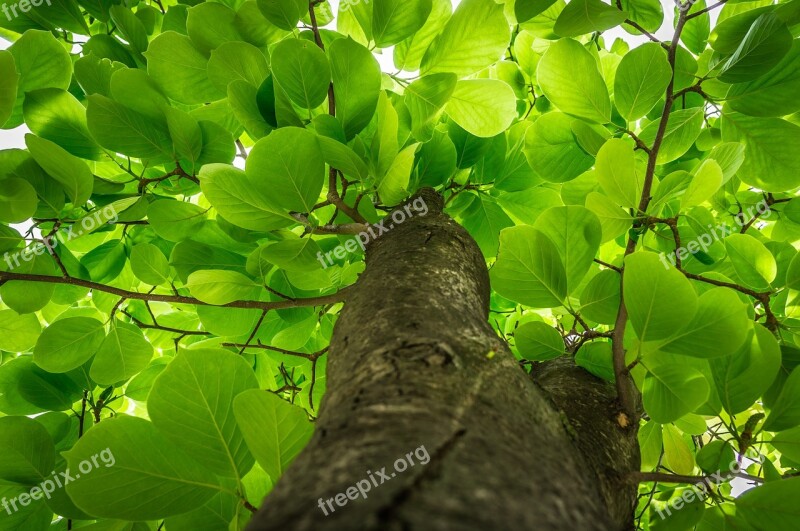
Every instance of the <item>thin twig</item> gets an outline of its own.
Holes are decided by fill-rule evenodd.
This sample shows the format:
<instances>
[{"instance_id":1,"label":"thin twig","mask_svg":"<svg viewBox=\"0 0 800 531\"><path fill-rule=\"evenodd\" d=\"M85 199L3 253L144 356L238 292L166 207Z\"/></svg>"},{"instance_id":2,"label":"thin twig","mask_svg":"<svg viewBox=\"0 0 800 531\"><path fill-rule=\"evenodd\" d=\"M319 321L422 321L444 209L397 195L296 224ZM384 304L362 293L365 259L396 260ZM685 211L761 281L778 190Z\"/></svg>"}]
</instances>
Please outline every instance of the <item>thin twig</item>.
<instances>
[{"instance_id":1,"label":"thin twig","mask_svg":"<svg viewBox=\"0 0 800 531\"><path fill-rule=\"evenodd\" d=\"M8 281L22 281L73 285L115 295L129 299L177 304L199 305L237 308L270 310L322 305L344 301L349 288L344 288L335 293L323 296L270 302L254 300L240 300L221 305L210 304L192 297L177 295L167 295L129 291L100 283L72 277L65 277L7 272L0 272L0 283Z\"/></svg>"}]
</instances>

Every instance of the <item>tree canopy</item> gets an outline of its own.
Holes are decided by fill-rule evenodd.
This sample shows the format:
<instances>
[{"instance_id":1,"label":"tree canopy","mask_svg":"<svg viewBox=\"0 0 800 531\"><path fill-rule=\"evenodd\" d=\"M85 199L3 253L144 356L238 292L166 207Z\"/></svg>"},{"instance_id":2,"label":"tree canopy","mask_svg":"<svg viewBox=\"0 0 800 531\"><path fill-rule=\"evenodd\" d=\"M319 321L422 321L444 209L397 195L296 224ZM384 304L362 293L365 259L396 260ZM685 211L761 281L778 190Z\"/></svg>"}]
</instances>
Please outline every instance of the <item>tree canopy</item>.
<instances>
[{"instance_id":1,"label":"tree canopy","mask_svg":"<svg viewBox=\"0 0 800 531\"><path fill-rule=\"evenodd\" d=\"M26 127L25 148L0 150L0 498L19 500L60 471L83 472L51 495L1 511L0 529L241 529L309 439L326 384L327 344L349 289L364 269L364 244L403 222L395 215L418 190L429 186L443 195L447 212L473 236L491 269L491 325L511 346L523 370L564 355L618 390L620 426L638 426L642 463L636 525L641 529L795 529L800 515L800 207L800 0L661 3L657 0L505 0L342 0L336 14L327 0L152 0L48 0L34 4L1 0L0 35L14 43L0 53L0 125L7 130ZM666 10L672 15L671 39L661 41ZM700 483L711 494L687 497L688 485ZM603 35L622 28L637 45ZM422 205L411 202L403 219L424 214ZM105 449L113 453L114 465L96 461Z\"/></svg>"}]
</instances>

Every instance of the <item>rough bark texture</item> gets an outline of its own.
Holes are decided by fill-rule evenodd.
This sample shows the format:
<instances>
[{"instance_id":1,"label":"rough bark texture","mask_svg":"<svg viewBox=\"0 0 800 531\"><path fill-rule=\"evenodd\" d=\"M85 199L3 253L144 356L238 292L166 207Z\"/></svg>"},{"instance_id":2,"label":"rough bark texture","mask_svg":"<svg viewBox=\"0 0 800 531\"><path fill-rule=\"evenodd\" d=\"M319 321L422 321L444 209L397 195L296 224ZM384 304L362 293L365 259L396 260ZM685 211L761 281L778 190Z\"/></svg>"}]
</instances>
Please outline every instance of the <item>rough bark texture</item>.
<instances>
[{"instance_id":1,"label":"rough bark texture","mask_svg":"<svg viewBox=\"0 0 800 531\"><path fill-rule=\"evenodd\" d=\"M614 422L613 390L570 363L557 363L537 374L541 388L521 368L488 323L489 279L484 259L469 233L442 213L440 197L424 191L429 214L408 219L369 246L366 267L340 315L330 344L326 390L313 438L278 483L250 524L248 530L543 530L623 530L631 525L636 487L621 487L607 470L638 470L638 451L633 430L620 429ZM391 478L355 500L325 515L318 502L333 497L385 467ZM423 445L431 461L395 473L394 462ZM587 411L565 409L560 400L581 396ZM592 452L593 458L585 459L580 450Z\"/></svg>"}]
</instances>

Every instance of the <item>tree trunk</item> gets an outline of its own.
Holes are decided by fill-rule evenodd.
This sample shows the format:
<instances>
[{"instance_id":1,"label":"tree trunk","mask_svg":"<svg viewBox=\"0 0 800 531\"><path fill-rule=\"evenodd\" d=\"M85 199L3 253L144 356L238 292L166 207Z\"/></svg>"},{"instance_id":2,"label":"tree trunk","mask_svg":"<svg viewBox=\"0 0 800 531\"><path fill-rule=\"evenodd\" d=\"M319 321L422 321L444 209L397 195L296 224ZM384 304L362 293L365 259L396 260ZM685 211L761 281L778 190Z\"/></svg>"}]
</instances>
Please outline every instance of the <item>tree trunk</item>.
<instances>
[{"instance_id":1,"label":"tree trunk","mask_svg":"<svg viewBox=\"0 0 800 531\"><path fill-rule=\"evenodd\" d=\"M469 233L442 212L441 197L427 189L421 193L430 209L427 215L409 218L372 243L367 250L366 269L352 290L336 324L329 351L326 391L312 440L284 474L249 525L248 530L526 530L607 530L631 528L637 488L618 481L618 475L639 468L635 426L619 427L613 388L565 360L541 364L532 376L525 373L488 323L490 287L485 260ZM402 470L408 455L415 464Z\"/></svg>"}]
</instances>

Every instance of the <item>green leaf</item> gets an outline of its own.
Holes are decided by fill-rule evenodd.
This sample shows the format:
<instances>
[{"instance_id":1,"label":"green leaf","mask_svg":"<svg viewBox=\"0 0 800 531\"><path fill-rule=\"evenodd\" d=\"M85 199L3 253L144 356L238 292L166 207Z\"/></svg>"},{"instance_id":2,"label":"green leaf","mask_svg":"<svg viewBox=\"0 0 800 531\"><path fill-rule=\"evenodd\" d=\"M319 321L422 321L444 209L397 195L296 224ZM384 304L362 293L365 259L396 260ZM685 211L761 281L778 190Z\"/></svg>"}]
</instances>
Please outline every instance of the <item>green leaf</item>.
<instances>
[{"instance_id":1,"label":"green leaf","mask_svg":"<svg viewBox=\"0 0 800 531\"><path fill-rule=\"evenodd\" d=\"M517 116L516 97L511 87L503 81L486 79L463 80L458 82L446 107L446 112L450 118L465 130L478 137L486 138L495 136L506 130Z\"/></svg>"},{"instance_id":2,"label":"green leaf","mask_svg":"<svg viewBox=\"0 0 800 531\"><path fill-rule=\"evenodd\" d=\"M211 51L228 42L241 40L241 36L235 26L236 12L225 4L214 2L202 2L188 9L186 25L188 34L195 48L207 56Z\"/></svg>"},{"instance_id":3,"label":"green leaf","mask_svg":"<svg viewBox=\"0 0 800 531\"><path fill-rule=\"evenodd\" d=\"M783 431L775 435L770 442L782 455L796 462L800 461L800 425L798 427Z\"/></svg>"},{"instance_id":4,"label":"green leaf","mask_svg":"<svg viewBox=\"0 0 800 531\"><path fill-rule=\"evenodd\" d=\"M241 499L227 491L217 493L201 507L188 512L165 518L165 528L182 529L192 529L197 531L219 529L238 529L243 520L247 520L247 516L242 516ZM246 484L247 496L251 499L260 501L261 497L252 497L250 486ZM262 481L267 489L271 488L270 480L264 475ZM130 531L139 531L138 529L131 529ZM129 531L126 529L118 531Z\"/></svg>"},{"instance_id":5,"label":"green leaf","mask_svg":"<svg viewBox=\"0 0 800 531\"><path fill-rule=\"evenodd\" d=\"M597 180L606 195L617 204L626 208L638 209L642 191L644 184L645 168L637 162L636 155L631 144L621 139L609 139L598 152L596 164L596 173Z\"/></svg>"},{"instance_id":6,"label":"green leaf","mask_svg":"<svg viewBox=\"0 0 800 531\"><path fill-rule=\"evenodd\" d=\"M26 281L9 281L0 286L0 297L5 305L19 313L25 314L37 311L45 307L52 297L55 290L55 285L50 283L34 283ZM56 274L55 264L48 254L38 256L33 253L14 258L14 272L25 274L52 275Z\"/></svg>"},{"instance_id":7,"label":"green leaf","mask_svg":"<svg viewBox=\"0 0 800 531\"><path fill-rule=\"evenodd\" d=\"M613 270L607 269L601 271L588 282L580 297L581 303L580 312L582 316L592 321L602 324L614 324L619 309L620 295L620 283L619 274Z\"/></svg>"},{"instance_id":8,"label":"green leaf","mask_svg":"<svg viewBox=\"0 0 800 531\"><path fill-rule=\"evenodd\" d=\"M662 25L664 18L664 12L660 0L621 0L621 8L628 14L628 18L637 23L648 32L655 33ZM639 35L642 33L628 25L622 26L626 31L635 35Z\"/></svg>"},{"instance_id":9,"label":"green leaf","mask_svg":"<svg viewBox=\"0 0 800 531\"><path fill-rule=\"evenodd\" d=\"M328 165L341 171L347 176L355 177L363 181L369 177L369 171L364 160L349 147L345 144L331 138L318 135L317 139L325 161Z\"/></svg>"},{"instance_id":10,"label":"green leaf","mask_svg":"<svg viewBox=\"0 0 800 531\"><path fill-rule=\"evenodd\" d=\"M565 350L564 340L556 329L543 322L534 321L525 323L518 327L514 332L515 345L521 356L528 360L543 361L555 358L564 354Z\"/></svg>"},{"instance_id":11,"label":"green leaf","mask_svg":"<svg viewBox=\"0 0 800 531\"><path fill-rule=\"evenodd\" d=\"M87 125L86 110L80 102L68 92L60 89L50 88L28 92L25 97L23 108L26 125L38 136L56 143L73 155L84 159L97 160L101 158L102 152L90 133Z\"/></svg>"},{"instance_id":12,"label":"green leaf","mask_svg":"<svg viewBox=\"0 0 800 531\"><path fill-rule=\"evenodd\" d=\"M82 393L82 389L67 375L61 374L51 374L39 368L33 361L33 357L25 355L11 360L0 366L0 410L7 414L27 415L41 412L43 410L62 411L69 410Z\"/></svg>"},{"instance_id":13,"label":"green leaf","mask_svg":"<svg viewBox=\"0 0 800 531\"><path fill-rule=\"evenodd\" d=\"M250 83L239 79L229 82L227 89L228 101L235 117L253 139L258 140L269 134L274 128L263 115L259 107L259 90ZM261 87L271 87L272 78L268 78ZM276 122L273 108L273 114L270 119L274 125ZM274 100L274 93L270 98Z\"/></svg>"},{"instance_id":14,"label":"green leaf","mask_svg":"<svg viewBox=\"0 0 800 531\"><path fill-rule=\"evenodd\" d=\"M422 75L444 72L454 73L461 78L475 73L500 60L510 41L511 29L503 13L503 5L496 3L492 0L463 0L446 24L439 37L426 52L422 60L420 71Z\"/></svg>"},{"instance_id":15,"label":"green leaf","mask_svg":"<svg viewBox=\"0 0 800 531\"><path fill-rule=\"evenodd\" d=\"M128 48L113 36L103 33L97 33L91 37L83 46L83 53L95 55L102 58L121 63L131 68L136 68L136 60Z\"/></svg>"},{"instance_id":16,"label":"green leaf","mask_svg":"<svg viewBox=\"0 0 800 531\"><path fill-rule=\"evenodd\" d=\"M325 101L331 81L331 69L326 55L314 42L303 39L287 39L278 44L272 52L272 71L275 79L286 92L291 100L298 105L307 109L314 109Z\"/></svg>"},{"instance_id":17,"label":"green leaf","mask_svg":"<svg viewBox=\"0 0 800 531\"><path fill-rule=\"evenodd\" d=\"M724 409L733 415L748 410L758 398L768 389L775 379L781 366L781 354L779 345L775 338L766 328L759 324L754 324L754 330L738 351L729 356L711 359L710 364L718 393Z\"/></svg>"},{"instance_id":18,"label":"green leaf","mask_svg":"<svg viewBox=\"0 0 800 531\"><path fill-rule=\"evenodd\" d=\"M553 30L556 34L562 37L574 37L594 32L601 32L612 28L622 23L626 18L626 13L599 0L573 0L567 4L556 20Z\"/></svg>"},{"instance_id":19,"label":"green leaf","mask_svg":"<svg viewBox=\"0 0 800 531\"><path fill-rule=\"evenodd\" d=\"M259 287L252 280L237 272L233 271L208 269L194 272L189 275L187 286L194 297L208 304L222 306L238 300L248 300L252 298L255 290Z\"/></svg>"},{"instance_id":20,"label":"green leaf","mask_svg":"<svg viewBox=\"0 0 800 531\"><path fill-rule=\"evenodd\" d=\"M197 168L203 147L203 135L198 123L192 116L187 113L168 106L165 110L168 127L172 141L172 158L180 163L184 170L193 175Z\"/></svg>"},{"instance_id":21,"label":"green leaf","mask_svg":"<svg viewBox=\"0 0 800 531\"><path fill-rule=\"evenodd\" d=\"M666 51L657 43L647 43L633 49L624 55L618 67L614 81L614 97L616 106L622 116L628 121L634 121L646 115L664 95L667 87L672 77L671 69L667 57Z\"/></svg>"},{"instance_id":22,"label":"green leaf","mask_svg":"<svg viewBox=\"0 0 800 531\"><path fill-rule=\"evenodd\" d=\"M571 124L573 119L560 112L549 112L539 117L526 131L525 138L524 152L528 163L538 176L547 181L558 183L572 180L591 168L595 160L583 150L578 144L573 133Z\"/></svg>"},{"instance_id":23,"label":"green leaf","mask_svg":"<svg viewBox=\"0 0 800 531\"><path fill-rule=\"evenodd\" d=\"M307 238L291 239L267 244L260 251L259 258L265 260L281 269L288 271L313 271L321 268L317 256L320 251L319 245L314 240Z\"/></svg>"},{"instance_id":24,"label":"green leaf","mask_svg":"<svg viewBox=\"0 0 800 531\"><path fill-rule=\"evenodd\" d=\"M7 49L0 51L0 128L9 119L13 112L16 100L19 75L16 71L14 57Z\"/></svg>"},{"instance_id":25,"label":"green leaf","mask_svg":"<svg viewBox=\"0 0 800 531\"><path fill-rule=\"evenodd\" d=\"M744 285L756 290L768 290L777 273L777 264L774 257L762 243L752 236L745 234L733 234L724 239L726 250L737 275Z\"/></svg>"},{"instance_id":26,"label":"green leaf","mask_svg":"<svg viewBox=\"0 0 800 531\"><path fill-rule=\"evenodd\" d=\"M788 121L777 118L757 118L727 112L723 114L721 123L722 137L724 141L741 142L745 147L745 159L737 175L742 181L758 188L775 192L787 191L800 186L800 151L789 147L800 144L800 127Z\"/></svg>"},{"instance_id":27,"label":"green leaf","mask_svg":"<svg viewBox=\"0 0 800 531\"><path fill-rule=\"evenodd\" d=\"M663 447L662 438L662 428L659 423L652 421L647 421L639 430L637 436L641 453L641 466L642 470L647 470L654 469L657 465L661 457Z\"/></svg>"},{"instance_id":28,"label":"green leaf","mask_svg":"<svg viewBox=\"0 0 800 531\"><path fill-rule=\"evenodd\" d=\"M416 139L424 141L430 139L434 132L434 126L438 121L442 110L453 94L458 80L456 75L449 73L440 73L425 76L413 82L405 88L404 101L411 116L412 133Z\"/></svg>"},{"instance_id":29,"label":"green leaf","mask_svg":"<svg viewBox=\"0 0 800 531\"><path fill-rule=\"evenodd\" d=\"M318 200L324 181L324 162L316 135L312 132L300 128L286 127L275 131L255 144L247 160L246 171L248 176L261 192L263 197L267 197L276 211L310 212Z\"/></svg>"},{"instance_id":30,"label":"green leaf","mask_svg":"<svg viewBox=\"0 0 800 531\"><path fill-rule=\"evenodd\" d=\"M746 306L733 291L726 288L718 287L704 292L698 299L697 310L687 325L680 330L676 329L674 334L659 347L661 351L687 356L703 358L710 358L727 356L739 349L747 338L750 329ZM669 301L674 299L669 295ZM675 309L681 309L676 304Z\"/></svg>"},{"instance_id":31,"label":"green leaf","mask_svg":"<svg viewBox=\"0 0 800 531\"><path fill-rule=\"evenodd\" d=\"M54 444L52 438L45 428L38 422L29 418L20 416L0 417L0 479L24 485L36 485L51 474L54 466L55 456Z\"/></svg>"},{"instance_id":32,"label":"green leaf","mask_svg":"<svg viewBox=\"0 0 800 531\"><path fill-rule=\"evenodd\" d=\"M223 127L214 122L207 120L200 120L198 123L202 135L203 143L203 147L199 158L196 164L198 167L212 163L224 163L228 164L232 163L236 156L234 140L230 132Z\"/></svg>"},{"instance_id":33,"label":"green leaf","mask_svg":"<svg viewBox=\"0 0 800 531\"><path fill-rule=\"evenodd\" d=\"M800 369L795 368L788 377L763 426L763 429L769 431L783 431L800 425Z\"/></svg>"},{"instance_id":34,"label":"green leaf","mask_svg":"<svg viewBox=\"0 0 800 531\"><path fill-rule=\"evenodd\" d=\"M80 366L88 360L97 352L105 337L104 325L98 320L86 317L71 317L62 319L51 324L43 331L36 344L33 356L34 362L43 369L52 373L65 373Z\"/></svg>"},{"instance_id":35,"label":"green leaf","mask_svg":"<svg viewBox=\"0 0 800 531\"><path fill-rule=\"evenodd\" d=\"M277 481L294 458L307 444L313 432L313 427L304 410L297 406L293 405L273 394L259 390L250 390L242 393L234 399L233 408L237 423L243 434L246 442L259 464L273 481Z\"/></svg>"},{"instance_id":36,"label":"green leaf","mask_svg":"<svg viewBox=\"0 0 800 531\"><path fill-rule=\"evenodd\" d=\"M263 15L273 24L279 28L285 30L291 30L295 28L300 18L306 15L308 11L308 4L306 0L257 0L258 7Z\"/></svg>"},{"instance_id":37,"label":"green leaf","mask_svg":"<svg viewBox=\"0 0 800 531\"><path fill-rule=\"evenodd\" d=\"M119 5L115 5L110 8L109 13L112 21L123 37L136 52L141 53L146 52L148 45L148 41L147 32L143 23L130 9Z\"/></svg>"},{"instance_id":38,"label":"green leaf","mask_svg":"<svg viewBox=\"0 0 800 531\"><path fill-rule=\"evenodd\" d=\"M451 0L433 0L431 13L423 27L412 36L395 46L393 55L394 63L398 68L407 71L419 70L422 59L431 44L440 34L451 15L453 7Z\"/></svg>"},{"instance_id":39,"label":"green leaf","mask_svg":"<svg viewBox=\"0 0 800 531\"><path fill-rule=\"evenodd\" d=\"M87 120L89 130L96 141L106 149L129 156L144 159L153 159L157 161L167 161L171 154L171 140L168 127L165 121L152 118L133 110L102 95L96 94L88 97Z\"/></svg>"},{"instance_id":40,"label":"green leaf","mask_svg":"<svg viewBox=\"0 0 800 531\"><path fill-rule=\"evenodd\" d=\"M212 51L207 67L209 80L221 91L226 92L230 82L237 80L242 80L251 84L256 88L260 86L270 73L268 61L262 52L257 47L245 42L226 42Z\"/></svg>"},{"instance_id":41,"label":"green leaf","mask_svg":"<svg viewBox=\"0 0 800 531\"><path fill-rule=\"evenodd\" d=\"M136 245L131 249L130 260L131 269L134 275L141 281L154 286L166 283L169 279L169 264L166 258L160 249L155 245L148 243L141 243Z\"/></svg>"},{"instance_id":42,"label":"green leaf","mask_svg":"<svg viewBox=\"0 0 800 531\"><path fill-rule=\"evenodd\" d=\"M50 32L34 30L27 30L8 50L13 56L19 79L17 87L15 107L11 117L3 126L8 129L16 127L23 123L22 106L23 100L26 92L47 88L55 88L65 90L69 88L72 75L72 63L69 53Z\"/></svg>"},{"instance_id":43,"label":"green leaf","mask_svg":"<svg viewBox=\"0 0 800 531\"><path fill-rule=\"evenodd\" d=\"M614 239L623 234L631 228L633 222L633 218L628 211L622 208L613 201L607 196L598 192L590 192L586 197L585 206L597 216L600 221L602 228L602 237L601 242L606 242Z\"/></svg>"},{"instance_id":44,"label":"green leaf","mask_svg":"<svg viewBox=\"0 0 800 531\"><path fill-rule=\"evenodd\" d=\"M538 83L547 98L562 111L588 121L604 124L610 121L611 113L611 106L606 85L598 69L598 64L589 52L579 43L571 39L565 38L551 44L540 60L537 70Z\"/></svg>"},{"instance_id":45,"label":"green leaf","mask_svg":"<svg viewBox=\"0 0 800 531\"><path fill-rule=\"evenodd\" d=\"M30 350L36 343L41 331L41 326L37 317L33 314L28 314L20 315L12 310L0 310L0 350L11 352L24 352Z\"/></svg>"},{"instance_id":46,"label":"green leaf","mask_svg":"<svg viewBox=\"0 0 800 531\"><path fill-rule=\"evenodd\" d=\"M515 225L494 198L485 194L476 194L472 199L468 207L459 214L459 218L463 226L473 237L485 256L490 257L496 256L499 243L499 234L502 229Z\"/></svg>"},{"instance_id":47,"label":"green leaf","mask_svg":"<svg viewBox=\"0 0 800 531\"><path fill-rule=\"evenodd\" d=\"M418 31L424 24L432 10L432 0L374 0L372 25L373 40L378 48L385 48L396 44Z\"/></svg>"},{"instance_id":48,"label":"green leaf","mask_svg":"<svg viewBox=\"0 0 800 531\"><path fill-rule=\"evenodd\" d=\"M37 210L38 202L38 197L35 189L25 180L17 178L0 179L0 221L7 223L18 223L26 221L32 217Z\"/></svg>"},{"instance_id":49,"label":"green leaf","mask_svg":"<svg viewBox=\"0 0 800 531\"><path fill-rule=\"evenodd\" d=\"M700 134L704 118L703 107L677 110L670 113L668 121L662 140L657 160L657 164L664 164L678 159L690 149ZM642 130L639 136L646 145L653 146L659 128L660 120L656 120Z\"/></svg>"},{"instance_id":50,"label":"green leaf","mask_svg":"<svg viewBox=\"0 0 800 531\"><path fill-rule=\"evenodd\" d=\"M712 474L718 471L725 471L736 458L733 448L728 442L721 440L713 440L701 448L696 456L696 460L699 467L706 473Z\"/></svg>"},{"instance_id":51,"label":"green leaf","mask_svg":"<svg viewBox=\"0 0 800 531\"><path fill-rule=\"evenodd\" d=\"M788 52L792 46L792 35L784 22L773 13L765 13L757 18L735 52L723 65L718 78L725 83L739 83L753 80L770 71Z\"/></svg>"},{"instance_id":52,"label":"green leaf","mask_svg":"<svg viewBox=\"0 0 800 531\"><path fill-rule=\"evenodd\" d=\"M92 280L99 282L109 282L118 277L126 262L126 252L124 244L119 240L110 240L93 249L81 257L80 263L89 273Z\"/></svg>"},{"instance_id":53,"label":"green leaf","mask_svg":"<svg viewBox=\"0 0 800 531\"><path fill-rule=\"evenodd\" d=\"M716 161L712 159L707 159L695 170L690 184L681 198L681 209L688 209L694 206L700 205L710 198L720 187L723 183L724 176L722 169Z\"/></svg>"},{"instance_id":54,"label":"green leaf","mask_svg":"<svg viewBox=\"0 0 800 531\"><path fill-rule=\"evenodd\" d=\"M623 295L630 321L639 339L643 341L667 338L688 324L695 313L698 302L697 296L689 281L676 269L666 267L655 253L645 252L638 252L628 256L625 260L625 281L623 285Z\"/></svg>"},{"instance_id":55,"label":"green leaf","mask_svg":"<svg viewBox=\"0 0 800 531\"><path fill-rule=\"evenodd\" d=\"M166 31L154 39L145 53L147 60L147 73L156 81L167 96L176 101L188 105L206 103L221 99L225 94L215 87L208 78L207 71L207 58L193 46L192 42L187 36L179 34L173 31Z\"/></svg>"},{"instance_id":56,"label":"green leaf","mask_svg":"<svg viewBox=\"0 0 800 531\"><path fill-rule=\"evenodd\" d=\"M663 429L664 463L668 468L677 474L691 474L694 468L694 458L689 446L677 428L671 424L666 424L661 428Z\"/></svg>"},{"instance_id":57,"label":"green leaf","mask_svg":"<svg viewBox=\"0 0 800 531\"><path fill-rule=\"evenodd\" d=\"M748 523L757 529L768 529L772 531L789 531L796 527L796 523L800 517L800 509L796 504L792 504L789 500L796 500L800 494L800 478L795 477L778 481L768 482L746 492L735 500L737 517L740 515L744 517Z\"/></svg>"},{"instance_id":58,"label":"green leaf","mask_svg":"<svg viewBox=\"0 0 800 531\"><path fill-rule=\"evenodd\" d=\"M185 240L174 247L170 256L170 263L175 269L180 279L185 282L189 275L193 272L211 265L220 269L228 269L246 273L245 258L241 255L215 246L204 244L190 240Z\"/></svg>"},{"instance_id":59,"label":"green leaf","mask_svg":"<svg viewBox=\"0 0 800 531\"><path fill-rule=\"evenodd\" d=\"M26 144L31 155L40 167L62 186L75 207L82 206L90 198L94 182L92 173L83 161L75 157L53 142L28 134L25 138Z\"/></svg>"},{"instance_id":60,"label":"green leaf","mask_svg":"<svg viewBox=\"0 0 800 531\"><path fill-rule=\"evenodd\" d=\"M414 165L416 152L420 144L412 144L400 151L391 163L383 176L378 180L377 187L378 193L383 203L387 205L396 205L408 195L408 187L410 180L410 175Z\"/></svg>"},{"instance_id":61,"label":"green leaf","mask_svg":"<svg viewBox=\"0 0 800 531\"><path fill-rule=\"evenodd\" d=\"M148 414L157 428L177 446L210 470L223 476L241 478L252 466L255 460L244 444L243 437L234 417L233 402L237 395L250 389L257 389L258 384L252 369L244 359L234 353L220 349L198 349L194 350L182 350L157 378L148 397Z\"/></svg>"},{"instance_id":62,"label":"green leaf","mask_svg":"<svg viewBox=\"0 0 800 531\"><path fill-rule=\"evenodd\" d=\"M115 321L96 354L90 369L90 377L100 385L112 385L126 380L139 373L146 368L154 352L153 347L147 340L137 326L119 321Z\"/></svg>"},{"instance_id":63,"label":"green leaf","mask_svg":"<svg viewBox=\"0 0 800 531\"><path fill-rule=\"evenodd\" d=\"M705 0L697 0L689 4L687 14L694 16L686 21L681 34L680 40L686 47L690 51L698 55L704 51L709 40L710 26L710 17L707 11L707 5ZM676 21L679 8L676 3L674 10Z\"/></svg>"},{"instance_id":64,"label":"green leaf","mask_svg":"<svg viewBox=\"0 0 800 531\"><path fill-rule=\"evenodd\" d=\"M79 470L80 462L90 461L93 455L100 465L66 484L67 493L79 508L92 516L133 520L154 520L186 512L202 505L220 490L217 478L211 472L189 457L158 431L152 423L140 418L119 415L105 420L84 434L70 450L64 453L71 471ZM105 495L97 496L102 491Z\"/></svg>"},{"instance_id":65,"label":"green leaf","mask_svg":"<svg viewBox=\"0 0 800 531\"><path fill-rule=\"evenodd\" d=\"M336 117L342 124L346 139L351 139L368 125L376 111L381 82L381 69L371 52L363 46L348 38L338 39L329 45L328 52L336 102Z\"/></svg>"},{"instance_id":66,"label":"green leaf","mask_svg":"<svg viewBox=\"0 0 800 531\"><path fill-rule=\"evenodd\" d=\"M223 164L210 164L203 167L200 173L201 188L206 198L226 220L238 226L257 231L270 231L287 226L291 221L269 210L271 204L269 200L261 195L262 188L252 183L245 172L234 167Z\"/></svg>"},{"instance_id":67,"label":"green leaf","mask_svg":"<svg viewBox=\"0 0 800 531\"><path fill-rule=\"evenodd\" d=\"M572 293L579 285L591 266L599 248L602 230L598 219L592 212L581 206L555 206L545 211L536 220L534 227L548 238L554 244L566 272L567 282L567 293Z\"/></svg>"},{"instance_id":68,"label":"green leaf","mask_svg":"<svg viewBox=\"0 0 800 531\"><path fill-rule=\"evenodd\" d=\"M500 248L497 260L490 272L492 286L497 293L514 301L536 308L548 308L561 306L567 294L567 275L557 249L553 242L541 232L529 226L517 226L502 230L500 234Z\"/></svg>"},{"instance_id":69,"label":"green leaf","mask_svg":"<svg viewBox=\"0 0 800 531\"><path fill-rule=\"evenodd\" d=\"M146 116L157 123L163 123L165 108L170 106L169 99L159 87L155 80L150 77L143 69L123 68L111 74L110 83L110 98L136 112Z\"/></svg>"},{"instance_id":70,"label":"green leaf","mask_svg":"<svg viewBox=\"0 0 800 531\"><path fill-rule=\"evenodd\" d=\"M586 344L580 348L575 356L575 363L597 377L610 382L615 381L615 376L613 368L611 342L604 342L596 341Z\"/></svg>"},{"instance_id":71,"label":"green leaf","mask_svg":"<svg viewBox=\"0 0 800 531\"><path fill-rule=\"evenodd\" d=\"M791 51L768 73L750 81L732 85L725 98L728 105L732 110L751 116L766 117L778 117L790 114L800 109L800 99L795 97L800 90L800 41L794 41Z\"/></svg>"},{"instance_id":72,"label":"green leaf","mask_svg":"<svg viewBox=\"0 0 800 531\"><path fill-rule=\"evenodd\" d=\"M207 210L191 203L163 199L151 203L147 211L147 216L151 227L159 236L169 241L178 242L188 239L194 236L196 232L205 222L205 215Z\"/></svg>"},{"instance_id":73,"label":"green leaf","mask_svg":"<svg viewBox=\"0 0 800 531\"><path fill-rule=\"evenodd\" d=\"M644 381L642 392L642 397L644 408L653 421L665 424L674 421L704 404L708 398L710 390L709 384L701 372L689 366L679 366L668 364L660 364L649 368Z\"/></svg>"}]
</instances>

